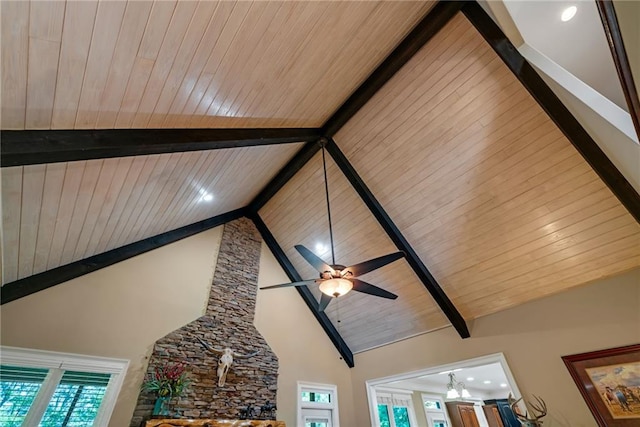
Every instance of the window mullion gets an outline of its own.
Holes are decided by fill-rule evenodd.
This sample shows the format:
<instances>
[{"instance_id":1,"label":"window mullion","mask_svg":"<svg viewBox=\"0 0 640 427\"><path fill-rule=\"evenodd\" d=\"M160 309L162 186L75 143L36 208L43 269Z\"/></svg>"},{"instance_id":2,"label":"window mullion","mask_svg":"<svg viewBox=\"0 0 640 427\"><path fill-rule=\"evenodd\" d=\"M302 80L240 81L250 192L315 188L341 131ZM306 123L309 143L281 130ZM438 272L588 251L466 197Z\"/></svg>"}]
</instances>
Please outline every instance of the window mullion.
<instances>
[{"instance_id":1,"label":"window mullion","mask_svg":"<svg viewBox=\"0 0 640 427\"><path fill-rule=\"evenodd\" d=\"M396 427L395 419L395 415L393 409L393 404L392 402L388 404L387 405L387 412L389 417L390 423L390 427Z\"/></svg>"},{"instance_id":2,"label":"window mullion","mask_svg":"<svg viewBox=\"0 0 640 427\"><path fill-rule=\"evenodd\" d=\"M57 387L65 371L61 369L50 369L27 414L21 427L37 427L42 418Z\"/></svg>"}]
</instances>

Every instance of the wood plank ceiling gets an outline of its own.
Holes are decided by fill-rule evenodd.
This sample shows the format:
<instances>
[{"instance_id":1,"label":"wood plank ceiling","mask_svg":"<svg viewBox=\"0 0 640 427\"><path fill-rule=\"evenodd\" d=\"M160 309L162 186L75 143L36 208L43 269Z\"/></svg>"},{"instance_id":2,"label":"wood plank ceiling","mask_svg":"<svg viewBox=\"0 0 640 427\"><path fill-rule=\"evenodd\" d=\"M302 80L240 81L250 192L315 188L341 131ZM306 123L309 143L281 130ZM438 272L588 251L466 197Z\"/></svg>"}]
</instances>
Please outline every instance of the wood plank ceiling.
<instances>
[{"instance_id":1,"label":"wood plank ceiling","mask_svg":"<svg viewBox=\"0 0 640 427\"><path fill-rule=\"evenodd\" d=\"M2 129L182 128L193 127L319 127L357 86L432 6L432 2L356 2L220 1L116 1L54 1L5 1L1 2L3 56L2 65Z\"/></svg>"},{"instance_id":2,"label":"wood plank ceiling","mask_svg":"<svg viewBox=\"0 0 640 427\"><path fill-rule=\"evenodd\" d=\"M334 139L465 318L472 319L581 284L620 273L640 266L640 227L468 21L461 12L426 45L366 106L335 135ZM352 292L337 305L330 305L327 311L349 345L354 353L446 325L447 320L433 311L434 304L403 260L368 275L364 279L400 295L394 302ZM322 198L321 160L314 159L263 208L261 215L305 279L316 276L292 247L299 242L313 249L318 242L327 244L326 206ZM328 170L337 261L346 265L396 250L333 165Z\"/></svg>"},{"instance_id":3,"label":"wood plank ceiling","mask_svg":"<svg viewBox=\"0 0 640 427\"><path fill-rule=\"evenodd\" d=\"M19 249L5 251L2 272L5 283L47 270L246 206L273 176L299 148L301 144L285 144L273 146L240 148L107 159L2 168L3 238L5 247Z\"/></svg>"},{"instance_id":4,"label":"wood plank ceiling","mask_svg":"<svg viewBox=\"0 0 640 427\"><path fill-rule=\"evenodd\" d=\"M464 317L471 319L640 266L640 227L461 13L443 28L333 138ZM2 129L187 128L320 127L431 8L432 2L246 2L134 1L124 2L4 1L0 3L2 26ZM301 146L301 143L117 158L2 168L3 284L248 205ZM395 302L353 292L329 305L327 314L354 353L445 326L449 323L406 262L401 260L365 276L365 280L400 295ZM315 278L316 274L292 248L296 244L328 246L328 229L320 158L318 153L258 212L303 278ZM397 250L333 161L327 160L337 262L348 265ZM214 197L211 202L202 199L206 192ZM267 292L295 292L283 288ZM330 261L326 248L320 255Z\"/></svg>"},{"instance_id":5,"label":"wood plank ceiling","mask_svg":"<svg viewBox=\"0 0 640 427\"><path fill-rule=\"evenodd\" d=\"M475 318L566 288L625 271L640 265L640 227L466 19L460 13L386 86L334 138L466 318Z\"/></svg>"}]
</instances>

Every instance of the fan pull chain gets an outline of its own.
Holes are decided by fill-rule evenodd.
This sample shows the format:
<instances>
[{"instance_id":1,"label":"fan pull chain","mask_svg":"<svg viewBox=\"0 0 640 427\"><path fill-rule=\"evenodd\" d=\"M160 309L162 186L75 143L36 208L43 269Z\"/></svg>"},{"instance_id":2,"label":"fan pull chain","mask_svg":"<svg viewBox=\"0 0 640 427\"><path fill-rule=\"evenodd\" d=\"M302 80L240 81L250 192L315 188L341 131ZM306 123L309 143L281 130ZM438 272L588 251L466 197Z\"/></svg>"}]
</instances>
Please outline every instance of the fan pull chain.
<instances>
[{"instance_id":1,"label":"fan pull chain","mask_svg":"<svg viewBox=\"0 0 640 427\"><path fill-rule=\"evenodd\" d=\"M332 264L334 265L336 264L335 259L335 253L333 237L332 224L331 216L329 195L327 175L325 155L325 144L323 141L322 146L322 153L323 167L325 186L325 190L327 206L329 227L330 239L332 259Z\"/></svg>"}]
</instances>

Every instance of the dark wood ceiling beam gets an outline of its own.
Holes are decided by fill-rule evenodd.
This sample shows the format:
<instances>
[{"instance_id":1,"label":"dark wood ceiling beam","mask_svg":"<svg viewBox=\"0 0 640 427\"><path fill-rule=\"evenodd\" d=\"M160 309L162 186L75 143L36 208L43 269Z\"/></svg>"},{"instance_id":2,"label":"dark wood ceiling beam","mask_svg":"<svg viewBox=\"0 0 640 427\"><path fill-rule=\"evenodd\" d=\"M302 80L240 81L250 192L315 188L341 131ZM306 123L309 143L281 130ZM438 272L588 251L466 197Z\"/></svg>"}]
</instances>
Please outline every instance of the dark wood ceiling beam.
<instances>
[{"instance_id":1,"label":"dark wood ceiling beam","mask_svg":"<svg viewBox=\"0 0 640 427\"><path fill-rule=\"evenodd\" d=\"M251 129L121 129L99 130L41 130L1 131L2 147L0 154L0 163L3 167L84 160L142 155L244 147L315 141L321 135L319 129L311 128L268 128L258 129Z\"/></svg>"},{"instance_id":2,"label":"dark wood ceiling beam","mask_svg":"<svg viewBox=\"0 0 640 427\"><path fill-rule=\"evenodd\" d=\"M436 34L440 31L461 8L464 3L456 1L439 1L430 11L402 41L394 50L351 95L322 127L323 134L328 137L333 137L403 66Z\"/></svg>"},{"instance_id":3,"label":"dark wood ceiling beam","mask_svg":"<svg viewBox=\"0 0 640 427\"><path fill-rule=\"evenodd\" d=\"M533 97L584 158L636 220L640 223L640 197L637 192L586 131L533 68L511 43L501 30L487 14L477 2L467 2L461 10L469 20L495 51Z\"/></svg>"},{"instance_id":4,"label":"dark wood ceiling beam","mask_svg":"<svg viewBox=\"0 0 640 427\"><path fill-rule=\"evenodd\" d=\"M289 181L316 153L320 150L321 146L318 138L315 141L306 143L296 154L259 193L248 205L250 211L257 212Z\"/></svg>"},{"instance_id":5,"label":"dark wood ceiling beam","mask_svg":"<svg viewBox=\"0 0 640 427\"><path fill-rule=\"evenodd\" d=\"M136 242L81 260L40 273L5 284L1 289L0 304L5 304L84 275L166 245L237 219L247 215L247 208L241 208L171 231Z\"/></svg>"},{"instance_id":6,"label":"dark wood ceiling beam","mask_svg":"<svg viewBox=\"0 0 640 427\"><path fill-rule=\"evenodd\" d=\"M622 88L638 138L640 138L640 101L625 47L614 5L611 0L597 0L596 3L603 25L605 33L613 58L621 84Z\"/></svg>"},{"instance_id":7,"label":"dark wood ceiling beam","mask_svg":"<svg viewBox=\"0 0 640 427\"><path fill-rule=\"evenodd\" d=\"M318 310L318 303L307 286L299 286L294 288L296 289L312 313L349 367L354 367L354 360L352 352L337 331L326 314ZM254 211L249 213L248 217L253 220L263 239L275 257L281 267L292 282L302 281L301 277L257 212Z\"/></svg>"},{"instance_id":8,"label":"dark wood ceiling beam","mask_svg":"<svg viewBox=\"0 0 640 427\"><path fill-rule=\"evenodd\" d=\"M333 139L329 139L326 145L327 150L342 172L398 249L404 252L408 263L462 338L471 337L468 328L464 319L424 264L418 255L389 216L337 145Z\"/></svg>"}]
</instances>

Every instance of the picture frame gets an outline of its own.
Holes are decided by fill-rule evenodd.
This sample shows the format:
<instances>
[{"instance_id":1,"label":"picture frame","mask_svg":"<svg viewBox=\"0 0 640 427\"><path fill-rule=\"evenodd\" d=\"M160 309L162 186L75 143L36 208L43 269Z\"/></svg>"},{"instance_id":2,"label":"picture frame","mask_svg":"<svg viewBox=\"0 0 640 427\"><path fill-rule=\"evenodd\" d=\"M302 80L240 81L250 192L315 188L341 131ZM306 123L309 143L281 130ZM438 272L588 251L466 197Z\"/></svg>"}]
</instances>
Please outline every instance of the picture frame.
<instances>
[{"instance_id":1,"label":"picture frame","mask_svg":"<svg viewBox=\"0 0 640 427\"><path fill-rule=\"evenodd\" d=\"M640 425L640 344L626 346L561 357L599 426L604 427L628 427Z\"/></svg>"}]
</instances>

